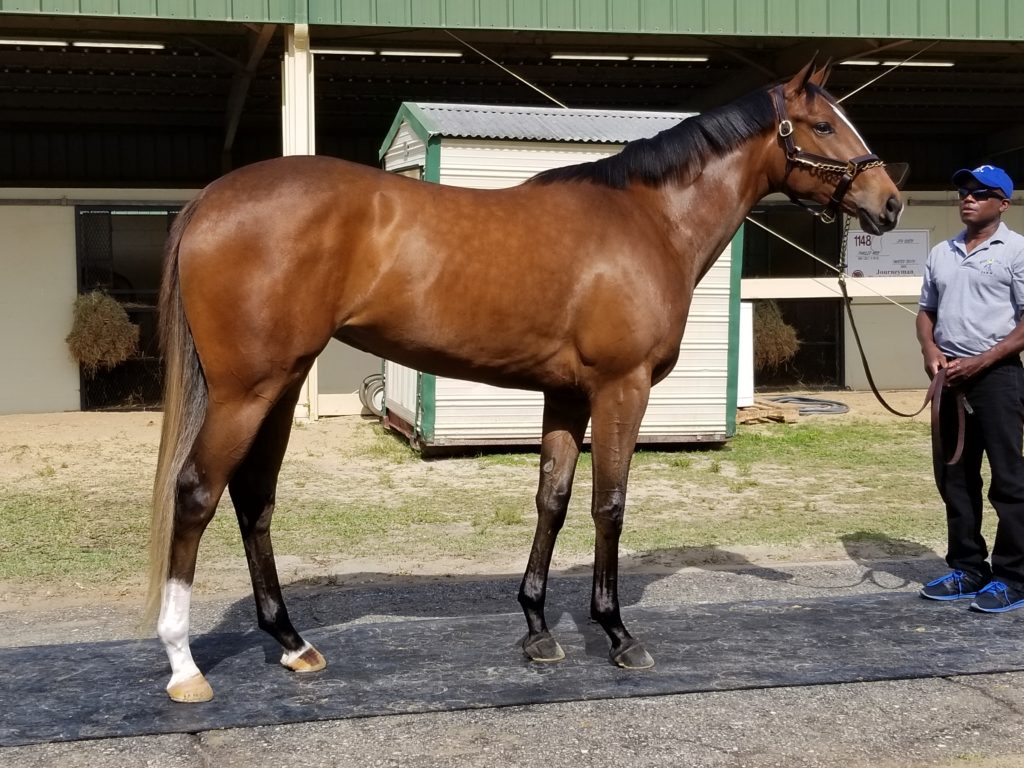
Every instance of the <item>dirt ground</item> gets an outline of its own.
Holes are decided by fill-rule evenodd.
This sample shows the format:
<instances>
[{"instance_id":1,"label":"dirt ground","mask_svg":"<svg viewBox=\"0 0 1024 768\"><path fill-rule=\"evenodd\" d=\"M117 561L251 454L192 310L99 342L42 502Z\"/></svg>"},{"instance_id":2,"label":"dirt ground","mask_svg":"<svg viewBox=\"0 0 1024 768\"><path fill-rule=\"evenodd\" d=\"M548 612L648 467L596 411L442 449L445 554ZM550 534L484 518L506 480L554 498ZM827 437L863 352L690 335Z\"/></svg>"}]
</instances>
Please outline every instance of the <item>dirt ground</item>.
<instances>
[{"instance_id":1,"label":"dirt ground","mask_svg":"<svg viewBox=\"0 0 1024 768\"><path fill-rule=\"evenodd\" d=\"M47 483L54 472L68 486L99 494L114 477L126 478L136 499L149 491L159 439L161 416L158 412L115 413L73 412L0 416L0 485ZM368 418L338 417L294 428L285 462L286 468L293 462L318 467L316 488L303 483L302 494L337 494L342 486L347 494L382 494L380 471L371 450ZM373 574L380 581L436 576L446 578L523 573L527 551L507 551L473 559L376 555L300 558L278 553L278 566L283 582L349 583L359 575ZM141 579L137 583L81 586L49 583L0 583L0 597L8 606L26 610L36 605L53 607L138 601L142 588ZM797 415L796 406L771 403L774 394L758 394L756 403L786 410L788 420L898 420L881 406L870 392L785 392L786 397L805 397L838 402L850 408L846 414ZM431 481L470 489L486 482L473 460L409 461L396 481L402 488L423 484L423 473L429 473ZM201 553L202 576L197 595L247 594L251 590L241 550L223 562L212 562ZM734 554L754 566L766 563L836 560L846 556L841 548L828 547L787 552L776 547L751 547ZM921 407L924 391L910 390L883 393L891 406L909 413ZM555 569L589 564L591 555L556 554ZM676 570L693 562L640 561L623 567ZM533 483L534 470L524 473L509 468L509 483ZM344 463L344 477L337 472L339 457ZM282 476L282 484L287 483L287 470ZM927 412L915 417L925 421Z\"/></svg>"}]
</instances>

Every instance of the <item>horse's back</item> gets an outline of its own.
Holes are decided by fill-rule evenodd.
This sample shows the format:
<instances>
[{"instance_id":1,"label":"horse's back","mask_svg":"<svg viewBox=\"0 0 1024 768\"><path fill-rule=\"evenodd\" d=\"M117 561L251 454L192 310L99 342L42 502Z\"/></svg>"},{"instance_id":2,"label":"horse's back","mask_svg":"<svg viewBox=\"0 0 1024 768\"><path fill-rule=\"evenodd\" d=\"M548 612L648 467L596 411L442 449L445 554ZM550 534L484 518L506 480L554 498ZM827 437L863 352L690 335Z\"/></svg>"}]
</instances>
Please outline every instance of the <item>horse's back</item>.
<instances>
[{"instance_id":1,"label":"horse's back","mask_svg":"<svg viewBox=\"0 0 1024 768\"><path fill-rule=\"evenodd\" d=\"M265 161L230 173L204 189L198 210L182 241L180 267L187 311L217 329L216 338L196 340L202 356L225 359L229 343L259 347L262 358L290 353L306 359L315 356L332 336L390 359L452 375L473 367L475 377L526 385L536 376L538 385L572 381L578 376L580 344L596 350L605 334L620 347L656 343L670 331L672 318L659 313L665 266L645 251L644 222L618 191L586 184L524 185L504 190L475 190L420 182L334 158L297 156Z\"/></svg>"}]
</instances>

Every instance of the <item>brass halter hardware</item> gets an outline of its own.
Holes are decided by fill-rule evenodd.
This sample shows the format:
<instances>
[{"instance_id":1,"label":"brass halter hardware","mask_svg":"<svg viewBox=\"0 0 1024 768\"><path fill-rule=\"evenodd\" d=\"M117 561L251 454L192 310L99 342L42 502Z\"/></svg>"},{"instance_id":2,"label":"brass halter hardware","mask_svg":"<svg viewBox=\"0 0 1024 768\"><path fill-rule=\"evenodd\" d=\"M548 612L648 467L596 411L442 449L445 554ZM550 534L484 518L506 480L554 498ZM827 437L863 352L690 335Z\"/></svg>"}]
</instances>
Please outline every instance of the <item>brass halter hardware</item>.
<instances>
[{"instance_id":1,"label":"brass halter hardware","mask_svg":"<svg viewBox=\"0 0 1024 768\"><path fill-rule=\"evenodd\" d=\"M819 213L787 191L787 194L793 202L809 211L826 223L834 222L841 208L842 202L856 177L862 172L875 168L885 167L885 163L875 154L868 154L844 161L803 151L795 142L793 137L794 127L788 116L782 86L777 86L771 90L772 97L779 123L778 136L786 154L787 162L787 176L794 166L802 166L840 177L826 207Z\"/></svg>"}]
</instances>

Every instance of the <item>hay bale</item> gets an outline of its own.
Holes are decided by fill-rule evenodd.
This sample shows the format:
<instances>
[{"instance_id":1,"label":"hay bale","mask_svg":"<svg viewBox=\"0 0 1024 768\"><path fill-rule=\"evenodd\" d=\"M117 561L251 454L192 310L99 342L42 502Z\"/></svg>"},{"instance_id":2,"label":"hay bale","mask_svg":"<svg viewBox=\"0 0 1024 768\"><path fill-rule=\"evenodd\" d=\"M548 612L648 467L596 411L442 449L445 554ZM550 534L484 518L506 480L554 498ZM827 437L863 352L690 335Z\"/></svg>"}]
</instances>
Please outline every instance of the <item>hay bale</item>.
<instances>
[{"instance_id":1,"label":"hay bale","mask_svg":"<svg viewBox=\"0 0 1024 768\"><path fill-rule=\"evenodd\" d=\"M754 362L755 370L773 372L794 357L799 349L800 343L794 327L785 322L777 303L773 300L756 301L754 308Z\"/></svg>"},{"instance_id":2,"label":"hay bale","mask_svg":"<svg viewBox=\"0 0 1024 768\"><path fill-rule=\"evenodd\" d=\"M81 366L86 376L93 377L99 369L109 369L127 360L137 352L140 328L131 322L123 306L109 295L100 290L78 296L73 307L73 327L66 339L72 356Z\"/></svg>"}]
</instances>

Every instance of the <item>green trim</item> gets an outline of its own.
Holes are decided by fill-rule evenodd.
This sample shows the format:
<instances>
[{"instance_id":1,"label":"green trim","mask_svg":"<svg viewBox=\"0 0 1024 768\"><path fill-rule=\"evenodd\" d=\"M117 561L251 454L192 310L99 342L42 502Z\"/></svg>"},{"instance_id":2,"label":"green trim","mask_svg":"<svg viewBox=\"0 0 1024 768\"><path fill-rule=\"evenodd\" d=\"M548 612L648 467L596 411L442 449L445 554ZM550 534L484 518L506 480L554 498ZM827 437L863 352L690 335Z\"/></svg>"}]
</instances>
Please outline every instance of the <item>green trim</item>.
<instances>
[{"instance_id":1,"label":"green trim","mask_svg":"<svg viewBox=\"0 0 1024 768\"><path fill-rule=\"evenodd\" d=\"M419 377L419 389L417 401L417 421L416 430L422 444L431 444L434 438L436 419L436 375L420 372Z\"/></svg>"},{"instance_id":2,"label":"green trim","mask_svg":"<svg viewBox=\"0 0 1024 768\"><path fill-rule=\"evenodd\" d=\"M423 180L432 183L440 183L441 145L441 136L435 134L426 139L426 153L425 166L423 170Z\"/></svg>"},{"instance_id":3,"label":"green trim","mask_svg":"<svg viewBox=\"0 0 1024 768\"><path fill-rule=\"evenodd\" d=\"M726 433L729 438L736 435L740 333L740 315L742 264L744 225L741 224L731 242L731 261L729 303L729 317L726 412Z\"/></svg>"},{"instance_id":4,"label":"green trim","mask_svg":"<svg viewBox=\"0 0 1024 768\"><path fill-rule=\"evenodd\" d=\"M378 159L382 160L389 149L394 139L404 122L408 123L414 134L426 143L438 132L431 122L428 117L415 103L403 102L384 139L378 151Z\"/></svg>"}]
</instances>

